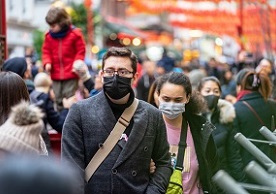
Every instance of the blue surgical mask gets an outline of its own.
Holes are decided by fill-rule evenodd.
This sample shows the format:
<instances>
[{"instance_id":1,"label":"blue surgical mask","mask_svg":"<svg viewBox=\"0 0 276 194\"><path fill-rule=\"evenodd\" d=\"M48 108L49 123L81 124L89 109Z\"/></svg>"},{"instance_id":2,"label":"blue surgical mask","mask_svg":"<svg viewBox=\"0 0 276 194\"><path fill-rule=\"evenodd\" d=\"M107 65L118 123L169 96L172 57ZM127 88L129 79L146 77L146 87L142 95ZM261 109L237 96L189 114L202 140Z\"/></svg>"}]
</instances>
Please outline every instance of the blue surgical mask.
<instances>
[{"instance_id":1,"label":"blue surgical mask","mask_svg":"<svg viewBox=\"0 0 276 194\"><path fill-rule=\"evenodd\" d=\"M161 110L162 112L165 116L166 117L171 120L176 118L181 114L184 112L185 112L185 103L181 103L165 102L161 102L160 100L159 108L160 112Z\"/></svg>"}]
</instances>

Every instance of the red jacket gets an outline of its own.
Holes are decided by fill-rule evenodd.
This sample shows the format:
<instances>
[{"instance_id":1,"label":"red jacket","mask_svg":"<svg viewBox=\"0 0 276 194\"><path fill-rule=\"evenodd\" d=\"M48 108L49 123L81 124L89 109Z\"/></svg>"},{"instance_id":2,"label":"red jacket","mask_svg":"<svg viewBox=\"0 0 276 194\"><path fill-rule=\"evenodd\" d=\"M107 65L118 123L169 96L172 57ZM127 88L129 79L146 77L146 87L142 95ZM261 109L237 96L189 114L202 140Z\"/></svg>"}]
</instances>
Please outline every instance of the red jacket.
<instances>
[{"instance_id":1,"label":"red jacket","mask_svg":"<svg viewBox=\"0 0 276 194\"><path fill-rule=\"evenodd\" d=\"M52 64L51 75L52 80L62 80L75 79L79 77L76 74L72 72L73 64L74 61L79 59L84 61L85 53L85 42L81 30L78 28L71 28L63 38L53 38L48 31L45 35L45 39L42 48L42 60L44 67L48 63Z\"/></svg>"}]
</instances>

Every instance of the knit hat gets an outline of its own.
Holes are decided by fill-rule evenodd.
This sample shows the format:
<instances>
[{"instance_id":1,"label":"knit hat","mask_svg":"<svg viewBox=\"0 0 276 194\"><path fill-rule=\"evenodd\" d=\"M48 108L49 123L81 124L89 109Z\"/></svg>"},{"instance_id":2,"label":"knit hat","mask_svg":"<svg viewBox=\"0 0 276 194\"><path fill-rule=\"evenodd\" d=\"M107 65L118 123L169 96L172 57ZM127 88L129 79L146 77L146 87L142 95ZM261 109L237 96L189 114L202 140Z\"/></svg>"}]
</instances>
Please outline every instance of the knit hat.
<instances>
[{"instance_id":1,"label":"knit hat","mask_svg":"<svg viewBox=\"0 0 276 194\"><path fill-rule=\"evenodd\" d=\"M23 57L16 57L9 59L4 62L3 67L3 71L10 71L15 73L19 75L23 78L24 76L25 71L26 73L27 67L27 63L25 58Z\"/></svg>"},{"instance_id":2,"label":"knit hat","mask_svg":"<svg viewBox=\"0 0 276 194\"><path fill-rule=\"evenodd\" d=\"M43 115L41 111L38 107L29 104L28 102L23 101L12 108L11 113L9 117L5 123L0 127L0 148L6 151L11 153L22 154L42 154L47 155L46 146L40 134L44 126L42 119Z\"/></svg>"}]
</instances>

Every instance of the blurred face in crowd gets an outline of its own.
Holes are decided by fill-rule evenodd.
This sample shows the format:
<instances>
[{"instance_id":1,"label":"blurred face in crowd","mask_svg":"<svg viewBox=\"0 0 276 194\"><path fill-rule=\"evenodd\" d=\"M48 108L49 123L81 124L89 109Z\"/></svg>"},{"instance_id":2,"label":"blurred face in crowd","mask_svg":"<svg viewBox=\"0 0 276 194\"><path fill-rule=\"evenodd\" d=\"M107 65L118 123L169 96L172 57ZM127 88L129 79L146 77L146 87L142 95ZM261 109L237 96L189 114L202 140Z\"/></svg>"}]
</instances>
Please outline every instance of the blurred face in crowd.
<instances>
[{"instance_id":1,"label":"blurred face in crowd","mask_svg":"<svg viewBox=\"0 0 276 194\"><path fill-rule=\"evenodd\" d=\"M151 61L145 61L143 64L143 68L144 72L150 76L153 76L155 71L156 66L155 62Z\"/></svg>"},{"instance_id":2,"label":"blurred face in crowd","mask_svg":"<svg viewBox=\"0 0 276 194\"><path fill-rule=\"evenodd\" d=\"M259 72L266 74L266 75L270 75L272 72L272 66L270 62L268 60L264 59L263 58L259 64L256 69L256 72L261 73Z\"/></svg>"},{"instance_id":3,"label":"blurred face in crowd","mask_svg":"<svg viewBox=\"0 0 276 194\"><path fill-rule=\"evenodd\" d=\"M32 76L31 72L32 66L31 60L28 58L26 58L27 66L27 68L24 74L24 78L26 79L30 79Z\"/></svg>"},{"instance_id":4,"label":"blurred face in crowd","mask_svg":"<svg viewBox=\"0 0 276 194\"><path fill-rule=\"evenodd\" d=\"M201 94L205 99L207 103L209 110L214 110L215 106L216 107L221 94L221 93L220 89L218 85L215 81L209 80L205 82L204 82L200 91Z\"/></svg>"},{"instance_id":5,"label":"blurred face in crowd","mask_svg":"<svg viewBox=\"0 0 276 194\"><path fill-rule=\"evenodd\" d=\"M56 33L60 31L61 29L60 25L58 24L54 24L50 25L50 31L53 31L51 32Z\"/></svg>"}]
</instances>

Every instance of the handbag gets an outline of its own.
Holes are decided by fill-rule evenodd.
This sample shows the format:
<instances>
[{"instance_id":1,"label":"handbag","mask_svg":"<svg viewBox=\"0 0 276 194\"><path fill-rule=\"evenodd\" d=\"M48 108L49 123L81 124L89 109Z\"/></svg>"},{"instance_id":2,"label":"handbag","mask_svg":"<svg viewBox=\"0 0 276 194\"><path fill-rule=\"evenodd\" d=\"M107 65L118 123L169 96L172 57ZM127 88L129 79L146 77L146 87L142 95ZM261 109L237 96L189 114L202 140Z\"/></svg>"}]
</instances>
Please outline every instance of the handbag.
<instances>
[{"instance_id":1,"label":"handbag","mask_svg":"<svg viewBox=\"0 0 276 194\"><path fill-rule=\"evenodd\" d=\"M120 138L127 127L129 125L130 121L134 114L138 106L139 100L135 98L132 104L127 108L124 111L118 120L113 129L105 141L100 147L99 149L93 157L85 169L85 180L88 182L94 173L100 165L108 155L117 143Z\"/></svg>"},{"instance_id":2,"label":"handbag","mask_svg":"<svg viewBox=\"0 0 276 194\"><path fill-rule=\"evenodd\" d=\"M182 177L183 165L183 161L186 147L187 147L186 139L187 137L187 129L188 125L186 121L183 118L182 120L182 127L179 144L178 145L178 151L176 163L175 167L169 181L169 184L166 191L166 194L182 194L183 192Z\"/></svg>"}]
</instances>

